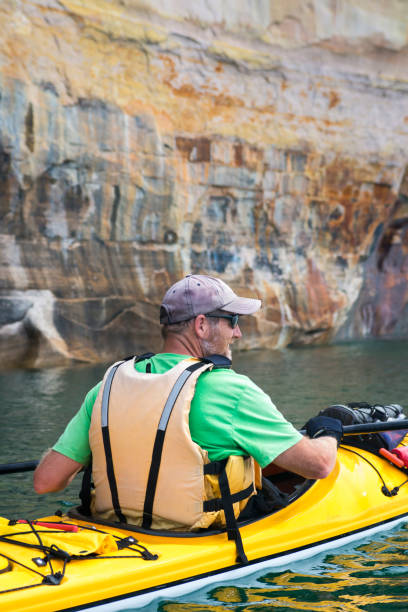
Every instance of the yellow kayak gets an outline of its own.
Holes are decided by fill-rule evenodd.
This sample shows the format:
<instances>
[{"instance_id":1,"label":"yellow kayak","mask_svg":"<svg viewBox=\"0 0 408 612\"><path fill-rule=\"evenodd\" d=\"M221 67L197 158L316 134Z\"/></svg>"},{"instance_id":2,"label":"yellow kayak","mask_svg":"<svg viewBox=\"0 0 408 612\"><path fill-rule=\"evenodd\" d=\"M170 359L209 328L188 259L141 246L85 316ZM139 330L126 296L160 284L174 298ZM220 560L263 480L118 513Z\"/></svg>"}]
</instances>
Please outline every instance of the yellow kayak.
<instances>
[{"instance_id":1,"label":"yellow kayak","mask_svg":"<svg viewBox=\"0 0 408 612\"><path fill-rule=\"evenodd\" d=\"M275 567L334 548L393 526L406 519L408 512L408 487L406 470L395 466L385 459L363 450L344 446L339 449L336 467L326 480L307 481L293 474L285 473L270 477L279 488L290 493L293 500L286 507L260 519L239 526L249 564L237 564L235 543L223 532L182 535L150 532L140 529L123 529L75 517L75 512L68 516L52 516L30 523L0 519L0 610L39 612L69 610L117 610L143 606L160 596L175 597L221 580L234 579L264 568Z\"/></svg>"}]
</instances>

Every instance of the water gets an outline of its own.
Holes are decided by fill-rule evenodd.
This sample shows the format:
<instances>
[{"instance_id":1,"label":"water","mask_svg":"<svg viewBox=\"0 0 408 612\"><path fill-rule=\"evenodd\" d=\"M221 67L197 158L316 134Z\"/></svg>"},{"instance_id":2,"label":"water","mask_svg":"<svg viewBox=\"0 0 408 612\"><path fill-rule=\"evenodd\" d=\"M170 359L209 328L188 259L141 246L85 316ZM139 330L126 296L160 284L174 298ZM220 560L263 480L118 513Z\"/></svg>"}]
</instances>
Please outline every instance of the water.
<instances>
[{"instance_id":1,"label":"water","mask_svg":"<svg viewBox=\"0 0 408 612\"><path fill-rule=\"evenodd\" d=\"M233 584L223 582L173 601L164 599L140 610L139 612L255 612L268 609L278 612L293 610L349 612L370 612L395 610L408 611L407 529L403 527L378 536L373 540L362 540L359 544L342 548L291 564L290 566L254 574L244 579L235 580Z\"/></svg>"},{"instance_id":2,"label":"water","mask_svg":"<svg viewBox=\"0 0 408 612\"><path fill-rule=\"evenodd\" d=\"M275 610L338 610L350 612L367 611L408 610L407 532L404 526L367 541L285 567L241 580L198 591L174 601L163 600L150 605L148 611L177 612L188 610L196 612L223 610L246 612L269 608ZM300 428L310 416L329 404L356 401L402 404L408 410L408 380L406 374L408 358L408 342L369 341L369 342L271 352L265 350L237 353L234 357L234 369L247 374L268 393L285 416ZM81 403L85 394L102 376L106 366L99 365L41 370L0 372L0 463L38 459L44 450L53 444ZM0 516L32 518L53 513L57 509L65 510L77 501L78 479L63 493L38 496L32 490L32 473L6 475L0 478Z\"/></svg>"}]
</instances>

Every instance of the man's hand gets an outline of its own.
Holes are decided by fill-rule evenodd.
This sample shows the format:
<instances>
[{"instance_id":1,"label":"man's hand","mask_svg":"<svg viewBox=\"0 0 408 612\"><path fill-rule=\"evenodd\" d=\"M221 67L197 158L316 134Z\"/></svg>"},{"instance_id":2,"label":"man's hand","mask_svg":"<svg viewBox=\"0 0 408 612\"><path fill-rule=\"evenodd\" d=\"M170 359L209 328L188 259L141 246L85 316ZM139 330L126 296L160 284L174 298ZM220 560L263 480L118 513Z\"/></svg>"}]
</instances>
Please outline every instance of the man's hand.
<instances>
[{"instance_id":1,"label":"man's hand","mask_svg":"<svg viewBox=\"0 0 408 612\"><path fill-rule=\"evenodd\" d=\"M305 427L307 434L310 438L318 438L322 436L328 436L333 437L337 440L337 444L340 444L343 436L343 426L340 420L331 417L321 416L317 416L312 418L306 423Z\"/></svg>"}]
</instances>

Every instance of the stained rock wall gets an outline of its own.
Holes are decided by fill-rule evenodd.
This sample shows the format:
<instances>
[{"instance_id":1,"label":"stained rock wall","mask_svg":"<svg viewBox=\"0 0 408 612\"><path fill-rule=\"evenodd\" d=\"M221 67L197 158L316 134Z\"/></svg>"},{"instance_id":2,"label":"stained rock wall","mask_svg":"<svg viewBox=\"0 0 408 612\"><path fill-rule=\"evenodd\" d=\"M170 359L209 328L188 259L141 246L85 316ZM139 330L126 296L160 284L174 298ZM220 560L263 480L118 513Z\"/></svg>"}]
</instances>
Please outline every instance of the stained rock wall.
<instances>
[{"instance_id":1,"label":"stained rock wall","mask_svg":"<svg viewBox=\"0 0 408 612\"><path fill-rule=\"evenodd\" d=\"M299 0L219 0L212 2L113 0L2 0L0 12L0 367L60 364L69 360L106 361L143 350L159 348L158 305L167 286L190 271L218 275L243 294L260 296L264 305L258 316L243 322L242 348L284 346L372 336L408 336L408 13L400 0L316 0L306 3Z\"/></svg>"}]
</instances>

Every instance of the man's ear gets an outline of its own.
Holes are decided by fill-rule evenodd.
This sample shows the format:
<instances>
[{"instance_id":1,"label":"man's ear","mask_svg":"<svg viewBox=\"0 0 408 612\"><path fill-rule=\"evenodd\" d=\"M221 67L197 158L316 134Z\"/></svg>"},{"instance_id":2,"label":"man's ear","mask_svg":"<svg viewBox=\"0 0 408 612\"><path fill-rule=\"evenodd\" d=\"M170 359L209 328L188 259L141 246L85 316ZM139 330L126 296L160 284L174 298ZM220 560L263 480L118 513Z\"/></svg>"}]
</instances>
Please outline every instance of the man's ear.
<instances>
[{"instance_id":1,"label":"man's ear","mask_svg":"<svg viewBox=\"0 0 408 612\"><path fill-rule=\"evenodd\" d=\"M208 333L208 327L209 325L207 319L204 315L200 314L195 318L194 323L194 329L197 336L197 337L202 338L206 338L206 337Z\"/></svg>"}]
</instances>

